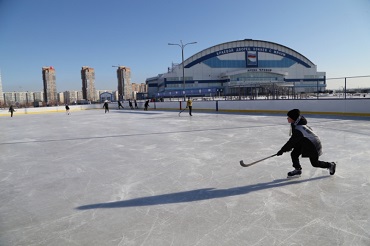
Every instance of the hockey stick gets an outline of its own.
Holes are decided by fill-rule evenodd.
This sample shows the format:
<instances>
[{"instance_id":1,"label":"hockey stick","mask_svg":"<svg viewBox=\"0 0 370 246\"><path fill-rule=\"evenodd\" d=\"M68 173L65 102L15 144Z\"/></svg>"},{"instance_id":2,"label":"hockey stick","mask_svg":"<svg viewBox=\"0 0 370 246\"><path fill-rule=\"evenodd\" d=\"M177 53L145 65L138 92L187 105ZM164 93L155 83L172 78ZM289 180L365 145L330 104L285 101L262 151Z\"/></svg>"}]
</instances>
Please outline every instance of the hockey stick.
<instances>
[{"instance_id":1,"label":"hockey stick","mask_svg":"<svg viewBox=\"0 0 370 246\"><path fill-rule=\"evenodd\" d=\"M178 115L180 116L181 113L187 109L188 108L184 108L184 109L180 111Z\"/></svg>"},{"instance_id":2,"label":"hockey stick","mask_svg":"<svg viewBox=\"0 0 370 246\"><path fill-rule=\"evenodd\" d=\"M251 163L247 164L244 163L242 159L240 162L240 165L244 167L248 167L258 163L264 160L268 159L277 155L278 154L275 154L264 158Z\"/></svg>"}]
</instances>

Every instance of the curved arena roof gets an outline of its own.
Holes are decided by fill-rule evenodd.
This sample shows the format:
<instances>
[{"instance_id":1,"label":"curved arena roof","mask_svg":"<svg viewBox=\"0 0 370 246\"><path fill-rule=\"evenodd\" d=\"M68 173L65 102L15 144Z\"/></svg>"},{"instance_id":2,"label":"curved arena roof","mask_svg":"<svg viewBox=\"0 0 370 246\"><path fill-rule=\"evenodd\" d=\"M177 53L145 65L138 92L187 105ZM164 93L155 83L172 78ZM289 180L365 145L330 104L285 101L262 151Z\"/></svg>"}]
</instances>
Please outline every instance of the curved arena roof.
<instances>
[{"instance_id":1,"label":"curved arena roof","mask_svg":"<svg viewBox=\"0 0 370 246\"><path fill-rule=\"evenodd\" d=\"M240 40L223 43L203 50L203 51L197 53L184 61L185 68L189 68L199 63L211 58L226 54L238 52L254 51L261 52L269 53L288 58L295 61L308 68L315 66L316 65L307 58L298 52L288 47L275 43L267 41L259 40L246 39L244 40Z\"/></svg>"}]
</instances>

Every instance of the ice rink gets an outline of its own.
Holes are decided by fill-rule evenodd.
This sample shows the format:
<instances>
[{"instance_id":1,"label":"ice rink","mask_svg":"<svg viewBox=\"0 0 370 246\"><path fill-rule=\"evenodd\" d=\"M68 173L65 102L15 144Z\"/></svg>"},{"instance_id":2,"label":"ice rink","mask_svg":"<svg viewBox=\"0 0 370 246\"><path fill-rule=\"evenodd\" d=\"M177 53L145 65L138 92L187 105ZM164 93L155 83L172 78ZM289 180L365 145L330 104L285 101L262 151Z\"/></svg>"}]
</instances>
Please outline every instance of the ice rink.
<instances>
[{"instance_id":1,"label":"ice rink","mask_svg":"<svg viewBox=\"0 0 370 246\"><path fill-rule=\"evenodd\" d=\"M308 159L300 159L304 170L300 178L286 179L287 172L292 170L289 153L268 159L245 169L238 164L241 159L248 163L276 153L289 138L289 126L285 115L193 113L192 118L184 111L179 118L176 111L111 110L107 115L101 110L72 111L72 115L57 113L0 117L0 246L15 245L100 245L184 246L289 245L319 246L328 245L370 245L370 119L342 117L305 115L309 124L321 138L324 153L320 159L326 161L336 161L338 165L335 176L330 176L328 170L313 168Z\"/></svg>"}]
</instances>

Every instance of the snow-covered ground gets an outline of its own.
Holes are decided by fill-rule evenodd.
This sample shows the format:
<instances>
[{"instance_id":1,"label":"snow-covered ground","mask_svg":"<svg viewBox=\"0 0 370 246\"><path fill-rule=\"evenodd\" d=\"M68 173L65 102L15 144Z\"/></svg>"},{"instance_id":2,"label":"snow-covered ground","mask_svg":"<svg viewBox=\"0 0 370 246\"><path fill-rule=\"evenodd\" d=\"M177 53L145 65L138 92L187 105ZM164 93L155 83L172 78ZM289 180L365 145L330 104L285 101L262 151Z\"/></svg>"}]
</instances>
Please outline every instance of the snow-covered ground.
<instances>
[{"instance_id":1,"label":"snow-covered ground","mask_svg":"<svg viewBox=\"0 0 370 246\"><path fill-rule=\"evenodd\" d=\"M221 245L370 245L370 164L370 118L307 116L310 125L322 139L324 153L321 159L338 162L337 173L331 177L327 170L313 168L307 159L302 159L303 173L299 179L286 179L286 173L292 169L289 153L272 158L244 169L238 164L241 159L248 163L276 153L288 139L289 128L285 115L258 115L194 113L191 118L185 111L179 117L177 112L146 111L140 110L112 110L105 115L103 109L72 112L71 116L62 113L0 117L1 132L0 137L0 245L203 245L215 246Z\"/></svg>"}]
</instances>

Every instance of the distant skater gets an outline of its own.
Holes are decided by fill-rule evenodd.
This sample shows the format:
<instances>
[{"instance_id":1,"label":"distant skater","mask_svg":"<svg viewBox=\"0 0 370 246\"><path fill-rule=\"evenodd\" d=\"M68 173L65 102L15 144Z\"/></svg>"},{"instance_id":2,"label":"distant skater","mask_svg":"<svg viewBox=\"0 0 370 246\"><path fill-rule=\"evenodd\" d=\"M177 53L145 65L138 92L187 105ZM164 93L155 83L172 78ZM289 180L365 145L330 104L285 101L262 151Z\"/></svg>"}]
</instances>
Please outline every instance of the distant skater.
<instances>
[{"instance_id":1,"label":"distant skater","mask_svg":"<svg viewBox=\"0 0 370 246\"><path fill-rule=\"evenodd\" d=\"M133 105L131 101L130 99L129 101L128 104L129 102L129 106L132 110L133 108L134 110Z\"/></svg>"},{"instance_id":2,"label":"distant skater","mask_svg":"<svg viewBox=\"0 0 370 246\"><path fill-rule=\"evenodd\" d=\"M70 115L70 109L67 103L65 106L67 116L68 115Z\"/></svg>"},{"instance_id":3,"label":"distant skater","mask_svg":"<svg viewBox=\"0 0 370 246\"><path fill-rule=\"evenodd\" d=\"M118 101L118 109L122 108L123 110L124 108L120 101Z\"/></svg>"},{"instance_id":4,"label":"distant skater","mask_svg":"<svg viewBox=\"0 0 370 246\"><path fill-rule=\"evenodd\" d=\"M187 101L186 108L189 108L189 115L192 116L192 99L191 101L190 96Z\"/></svg>"},{"instance_id":5,"label":"distant skater","mask_svg":"<svg viewBox=\"0 0 370 246\"><path fill-rule=\"evenodd\" d=\"M108 102L104 102L103 107L105 109L105 113L107 113L108 112L109 114L109 106Z\"/></svg>"},{"instance_id":6,"label":"distant skater","mask_svg":"<svg viewBox=\"0 0 370 246\"><path fill-rule=\"evenodd\" d=\"M17 111L13 108L13 105L10 105L9 112L11 113L11 117L13 117L13 113Z\"/></svg>"},{"instance_id":7,"label":"distant skater","mask_svg":"<svg viewBox=\"0 0 370 246\"><path fill-rule=\"evenodd\" d=\"M147 111L149 106L149 100L147 100L144 105L144 111Z\"/></svg>"},{"instance_id":8,"label":"distant skater","mask_svg":"<svg viewBox=\"0 0 370 246\"><path fill-rule=\"evenodd\" d=\"M137 101L135 99L134 101L135 109L138 109Z\"/></svg>"},{"instance_id":9,"label":"distant skater","mask_svg":"<svg viewBox=\"0 0 370 246\"><path fill-rule=\"evenodd\" d=\"M284 146L277 153L278 157L284 153L292 150L291 155L291 159L293 164L294 170L288 173L288 178L297 175L301 175L302 171L301 172L302 168L300 164L299 158L300 154L303 157L309 158L312 166L318 168L322 168L329 169L330 175L334 175L336 168L336 163L332 162L325 162L319 160L319 156L322 155L322 147L321 142L319 138L307 124L305 117L300 115L300 109L292 109L287 114L288 118L287 119L291 126L292 134L290 138Z\"/></svg>"}]
</instances>

